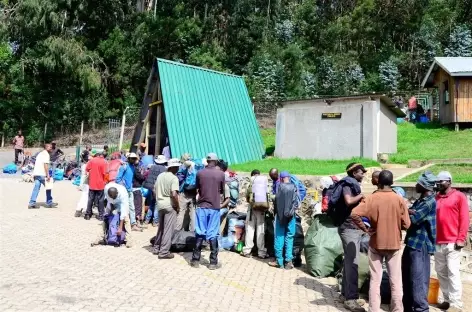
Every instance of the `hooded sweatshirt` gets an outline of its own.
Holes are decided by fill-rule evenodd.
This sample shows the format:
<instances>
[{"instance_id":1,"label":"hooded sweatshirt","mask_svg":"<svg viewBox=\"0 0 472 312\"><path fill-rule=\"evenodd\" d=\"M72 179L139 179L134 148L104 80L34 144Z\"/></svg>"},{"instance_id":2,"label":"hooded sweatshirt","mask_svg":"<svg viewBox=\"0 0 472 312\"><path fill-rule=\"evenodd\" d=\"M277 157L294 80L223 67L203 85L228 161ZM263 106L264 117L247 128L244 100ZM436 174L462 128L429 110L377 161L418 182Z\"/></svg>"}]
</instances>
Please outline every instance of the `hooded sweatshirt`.
<instances>
[{"instance_id":1,"label":"hooded sweatshirt","mask_svg":"<svg viewBox=\"0 0 472 312\"><path fill-rule=\"evenodd\" d=\"M280 224L285 225L293 218L295 210L298 208L298 199L296 186L290 183L280 183L277 190L275 201L275 207L274 211L278 220Z\"/></svg>"}]
</instances>

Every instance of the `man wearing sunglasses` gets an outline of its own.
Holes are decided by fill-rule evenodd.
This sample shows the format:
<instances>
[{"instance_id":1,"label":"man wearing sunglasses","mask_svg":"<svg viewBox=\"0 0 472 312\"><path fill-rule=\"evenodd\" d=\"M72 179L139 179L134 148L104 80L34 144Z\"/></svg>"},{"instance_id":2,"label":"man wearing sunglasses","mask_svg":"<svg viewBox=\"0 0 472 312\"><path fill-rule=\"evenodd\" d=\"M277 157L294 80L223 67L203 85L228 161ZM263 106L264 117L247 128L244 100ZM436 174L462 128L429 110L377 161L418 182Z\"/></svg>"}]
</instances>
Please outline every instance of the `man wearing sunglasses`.
<instances>
[{"instance_id":1,"label":"man wearing sunglasses","mask_svg":"<svg viewBox=\"0 0 472 312\"><path fill-rule=\"evenodd\" d=\"M437 218L437 231L435 259L435 267L438 276L439 282L444 298L444 302L437 307L451 312L462 311L463 306L462 299L462 287L460 275L460 268L461 250L465 245L467 235L470 221L468 203L466 196L462 193L452 188L452 177L449 172L443 171L438 174L436 184L438 192L436 196Z\"/></svg>"}]
</instances>

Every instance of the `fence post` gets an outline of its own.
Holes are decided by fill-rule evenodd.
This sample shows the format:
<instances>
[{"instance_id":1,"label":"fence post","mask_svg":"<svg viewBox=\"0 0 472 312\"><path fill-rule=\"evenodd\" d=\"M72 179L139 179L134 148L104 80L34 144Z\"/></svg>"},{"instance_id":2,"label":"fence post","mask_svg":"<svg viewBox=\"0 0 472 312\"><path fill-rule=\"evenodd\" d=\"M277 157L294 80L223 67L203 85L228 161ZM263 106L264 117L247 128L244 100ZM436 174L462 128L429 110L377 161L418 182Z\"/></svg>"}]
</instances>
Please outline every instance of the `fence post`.
<instances>
[{"instance_id":1,"label":"fence post","mask_svg":"<svg viewBox=\"0 0 472 312\"><path fill-rule=\"evenodd\" d=\"M80 133L79 146L82 146L83 140L83 133L84 127L84 123L82 120L81 125L81 129Z\"/></svg>"},{"instance_id":2,"label":"fence post","mask_svg":"<svg viewBox=\"0 0 472 312\"><path fill-rule=\"evenodd\" d=\"M122 149L123 140L124 134L124 130L126 119L126 113L129 108L130 107L126 107L123 113L122 119L121 130L120 135L119 146L118 150L121 151Z\"/></svg>"}]
</instances>

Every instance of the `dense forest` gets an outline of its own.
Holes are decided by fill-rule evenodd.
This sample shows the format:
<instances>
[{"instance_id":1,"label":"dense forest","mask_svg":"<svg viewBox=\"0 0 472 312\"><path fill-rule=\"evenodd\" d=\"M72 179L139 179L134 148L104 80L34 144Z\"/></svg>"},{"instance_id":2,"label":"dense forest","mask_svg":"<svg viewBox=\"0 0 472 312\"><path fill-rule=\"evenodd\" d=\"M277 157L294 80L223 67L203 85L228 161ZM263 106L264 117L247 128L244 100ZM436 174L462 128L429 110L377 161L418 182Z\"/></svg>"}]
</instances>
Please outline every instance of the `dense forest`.
<instances>
[{"instance_id":1,"label":"dense forest","mask_svg":"<svg viewBox=\"0 0 472 312\"><path fill-rule=\"evenodd\" d=\"M150 11L136 12L136 0L0 0L0 130L10 136L19 128L23 128L29 142L40 139L46 121L54 134L65 127L75 127L83 120L89 123L100 122L120 115L126 106L139 107L153 58L159 57L245 76L249 91L254 101L275 102L283 99L374 92L394 92L404 90L418 90L422 78L434 56L472 56L472 0L185 0L161 0L152 3Z\"/></svg>"}]
</instances>

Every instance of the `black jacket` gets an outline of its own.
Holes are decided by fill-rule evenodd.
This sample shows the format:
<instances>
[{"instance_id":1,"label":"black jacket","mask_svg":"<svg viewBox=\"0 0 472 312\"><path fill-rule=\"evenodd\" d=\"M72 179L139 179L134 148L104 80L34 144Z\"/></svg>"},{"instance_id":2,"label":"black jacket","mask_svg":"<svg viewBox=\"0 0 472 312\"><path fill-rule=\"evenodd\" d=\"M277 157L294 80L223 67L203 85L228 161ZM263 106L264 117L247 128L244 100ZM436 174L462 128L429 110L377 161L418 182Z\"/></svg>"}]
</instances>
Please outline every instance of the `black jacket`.
<instances>
[{"instance_id":1,"label":"black jacket","mask_svg":"<svg viewBox=\"0 0 472 312\"><path fill-rule=\"evenodd\" d=\"M154 166L153 164L149 170L148 178L144 181L143 186L144 187L150 190L153 190L158 176L162 173L167 171L167 170L166 166L155 164Z\"/></svg>"}]
</instances>

